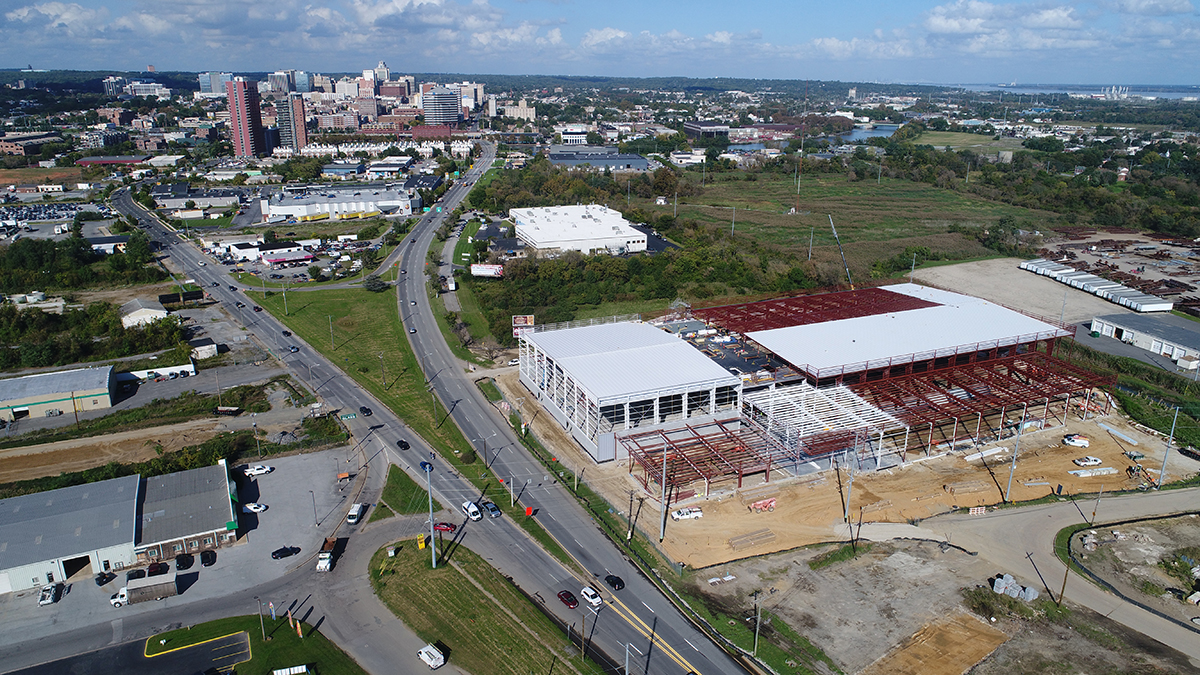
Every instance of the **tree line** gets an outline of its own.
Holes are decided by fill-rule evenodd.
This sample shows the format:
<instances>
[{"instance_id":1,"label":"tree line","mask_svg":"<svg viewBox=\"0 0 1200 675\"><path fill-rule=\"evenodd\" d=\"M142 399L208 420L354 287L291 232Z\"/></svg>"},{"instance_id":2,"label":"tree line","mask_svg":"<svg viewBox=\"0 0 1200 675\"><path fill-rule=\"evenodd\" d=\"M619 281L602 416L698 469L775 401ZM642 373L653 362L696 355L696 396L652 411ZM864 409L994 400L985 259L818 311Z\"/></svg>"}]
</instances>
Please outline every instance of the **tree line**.
<instances>
[{"instance_id":1,"label":"tree line","mask_svg":"<svg viewBox=\"0 0 1200 675\"><path fill-rule=\"evenodd\" d=\"M125 251L107 255L93 251L90 244L84 238L73 236L59 241L27 238L19 239L8 246L0 249L0 291L7 293L22 293L34 290L67 290L109 285L135 285L162 281L167 275L162 269L147 265L153 258L145 232L138 230L130 233L130 241Z\"/></svg>"},{"instance_id":2,"label":"tree line","mask_svg":"<svg viewBox=\"0 0 1200 675\"><path fill-rule=\"evenodd\" d=\"M174 318L167 318L136 329L122 326L119 308L111 303L94 303L78 309L66 309L61 315L20 308L12 303L0 304L0 370L51 366L124 357L167 349L186 347L184 330Z\"/></svg>"}]
</instances>

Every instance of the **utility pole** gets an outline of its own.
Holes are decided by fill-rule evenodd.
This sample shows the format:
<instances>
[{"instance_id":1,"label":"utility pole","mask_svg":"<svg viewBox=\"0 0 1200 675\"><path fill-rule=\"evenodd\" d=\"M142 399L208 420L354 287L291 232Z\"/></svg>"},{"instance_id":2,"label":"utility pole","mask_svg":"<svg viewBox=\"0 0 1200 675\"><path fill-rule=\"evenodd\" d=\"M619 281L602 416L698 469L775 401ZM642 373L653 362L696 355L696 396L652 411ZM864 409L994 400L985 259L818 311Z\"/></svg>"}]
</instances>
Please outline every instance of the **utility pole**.
<instances>
[{"instance_id":1,"label":"utility pole","mask_svg":"<svg viewBox=\"0 0 1200 675\"><path fill-rule=\"evenodd\" d=\"M808 250L808 260L811 261L811 256L813 245L813 241L815 233L815 226L811 226L810 231L810 244Z\"/></svg>"},{"instance_id":2,"label":"utility pole","mask_svg":"<svg viewBox=\"0 0 1200 675\"><path fill-rule=\"evenodd\" d=\"M664 446L663 453L663 468L661 498L662 514L660 524L660 544L665 538L665 526L668 513L667 494L667 450Z\"/></svg>"},{"instance_id":3,"label":"utility pole","mask_svg":"<svg viewBox=\"0 0 1200 675\"><path fill-rule=\"evenodd\" d=\"M732 207L733 211L733 216L731 226L731 234L733 234L735 230L736 222L736 206Z\"/></svg>"},{"instance_id":4,"label":"utility pole","mask_svg":"<svg viewBox=\"0 0 1200 675\"><path fill-rule=\"evenodd\" d=\"M259 438L257 434L257 422L253 422L253 434L255 438L256 442L256 446L259 458L260 459L262 458L261 447Z\"/></svg>"},{"instance_id":5,"label":"utility pole","mask_svg":"<svg viewBox=\"0 0 1200 675\"><path fill-rule=\"evenodd\" d=\"M386 372L384 363L383 358L383 352L379 352L378 356L381 366L381 376L383 385L386 387L387 382L386 379Z\"/></svg>"},{"instance_id":6,"label":"utility pole","mask_svg":"<svg viewBox=\"0 0 1200 675\"><path fill-rule=\"evenodd\" d=\"M335 349L334 342L332 323L332 319L331 315L327 315L329 322L331 341L331 350Z\"/></svg>"},{"instance_id":7,"label":"utility pole","mask_svg":"<svg viewBox=\"0 0 1200 675\"><path fill-rule=\"evenodd\" d=\"M220 406L222 405L221 394L221 389L219 383L219 375L218 377L214 371L214 376L216 380L217 391L218 397L218 405Z\"/></svg>"},{"instance_id":8,"label":"utility pole","mask_svg":"<svg viewBox=\"0 0 1200 675\"><path fill-rule=\"evenodd\" d=\"M1023 411L1016 438L1010 470L1010 474L1004 498L1005 503L1009 503L1009 498L1013 476L1015 472L1015 467L1017 456L1019 452L1019 444L1021 435L1023 431L1027 406Z\"/></svg>"},{"instance_id":9,"label":"utility pole","mask_svg":"<svg viewBox=\"0 0 1200 675\"><path fill-rule=\"evenodd\" d=\"M1179 411L1178 405L1175 410L1171 431L1167 441L1162 465L1157 488L1160 490L1165 480L1165 473L1171 447L1178 417Z\"/></svg>"},{"instance_id":10,"label":"utility pole","mask_svg":"<svg viewBox=\"0 0 1200 675\"><path fill-rule=\"evenodd\" d=\"M756 590L753 594L755 605L755 611L756 615L755 622L755 636L752 656L756 657L759 638L759 631L761 620L761 612L758 597L762 591Z\"/></svg>"}]
</instances>

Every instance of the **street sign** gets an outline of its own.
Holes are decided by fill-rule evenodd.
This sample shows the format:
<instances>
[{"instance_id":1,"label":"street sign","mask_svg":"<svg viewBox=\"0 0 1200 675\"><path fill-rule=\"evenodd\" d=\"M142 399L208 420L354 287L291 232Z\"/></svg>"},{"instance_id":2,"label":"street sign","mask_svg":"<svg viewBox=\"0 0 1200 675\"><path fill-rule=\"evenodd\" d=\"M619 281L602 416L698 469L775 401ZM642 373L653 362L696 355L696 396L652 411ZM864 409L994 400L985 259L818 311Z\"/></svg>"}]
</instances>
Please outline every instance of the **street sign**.
<instances>
[{"instance_id":1,"label":"street sign","mask_svg":"<svg viewBox=\"0 0 1200 675\"><path fill-rule=\"evenodd\" d=\"M348 413L350 414L344 414L340 416L340 419L345 420L347 420L356 419L357 415L358 414L352 413Z\"/></svg>"}]
</instances>

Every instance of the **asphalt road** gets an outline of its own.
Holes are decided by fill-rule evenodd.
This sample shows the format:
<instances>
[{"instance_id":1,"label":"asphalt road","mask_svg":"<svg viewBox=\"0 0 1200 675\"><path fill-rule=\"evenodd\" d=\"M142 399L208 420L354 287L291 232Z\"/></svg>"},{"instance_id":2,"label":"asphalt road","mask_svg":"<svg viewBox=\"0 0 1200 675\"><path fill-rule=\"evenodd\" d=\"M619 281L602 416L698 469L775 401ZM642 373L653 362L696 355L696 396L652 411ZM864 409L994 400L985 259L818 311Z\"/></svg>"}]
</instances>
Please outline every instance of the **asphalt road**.
<instances>
[{"instance_id":1,"label":"asphalt road","mask_svg":"<svg viewBox=\"0 0 1200 675\"><path fill-rule=\"evenodd\" d=\"M398 262L409 271L397 286L398 310L405 325L418 331L409 337L431 384L466 437L481 447L487 440L487 460L501 476L514 478L521 503L537 510L539 521L592 576L580 580L534 544L520 528L506 518L469 524L459 540L483 556L577 630L586 624L589 640L615 660L623 661L627 643L638 670L647 673L741 673L742 667L711 642L667 601L616 549L565 489L520 447L509 428L466 375L439 332L424 287L425 253L433 243L435 231L470 190L463 183L477 181L492 163L495 148L489 144L473 170L443 196L441 213L431 208L408 237L417 241L398 247L382 266ZM303 381L309 381L328 408L355 411L364 403L377 411L373 417L352 419L347 424L363 451L368 478L361 500L373 501L380 491L390 455L417 480L424 479L416 463L430 456L431 449L411 433L400 420L305 344L297 355L287 353L285 346L298 341L282 337L283 326L267 312L242 311L234 314ZM376 605L375 619L391 626L385 639L356 640L363 627L354 615L336 608L337 602L322 605L330 620L321 629L333 637L372 672L393 672L411 662L414 674L425 668L412 657L415 636L379 615L390 614L375 601L362 598L359 603ZM155 240L163 241L174 262L227 307L242 297L240 291L229 291L229 278L218 265L200 265L205 256L135 204L124 190L113 197L114 206L123 213L134 214ZM443 503L454 505L480 496L477 489L434 456L433 492ZM357 536L349 540L343 570L327 578L335 580L356 571L377 547L394 539L386 536L377 541ZM554 597L560 589L578 593L586 583L600 591L606 602L596 611L584 606L570 611ZM622 577L628 586L615 594L601 582L610 572ZM320 598L325 579L314 579L311 586L295 588L298 597L305 588ZM394 442L403 436L414 445L401 457ZM365 574L357 583L370 595ZM349 590L345 584L335 581L344 593Z\"/></svg>"}]
</instances>

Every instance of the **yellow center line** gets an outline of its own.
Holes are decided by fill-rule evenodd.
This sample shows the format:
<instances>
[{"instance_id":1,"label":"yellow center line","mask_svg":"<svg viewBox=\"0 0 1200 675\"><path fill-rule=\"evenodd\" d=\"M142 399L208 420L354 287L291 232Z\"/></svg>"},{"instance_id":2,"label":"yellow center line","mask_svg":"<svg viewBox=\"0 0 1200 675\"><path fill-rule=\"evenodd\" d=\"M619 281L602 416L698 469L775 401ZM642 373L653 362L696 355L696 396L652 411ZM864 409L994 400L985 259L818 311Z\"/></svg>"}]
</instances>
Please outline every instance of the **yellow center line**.
<instances>
[{"instance_id":1,"label":"yellow center line","mask_svg":"<svg viewBox=\"0 0 1200 675\"><path fill-rule=\"evenodd\" d=\"M686 670L699 674L697 670L657 633L655 632L629 608L617 598L612 597L612 606L619 616L625 619L630 626L650 640L652 645L657 645L665 655Z\"/></svg>"}]
</instances>

